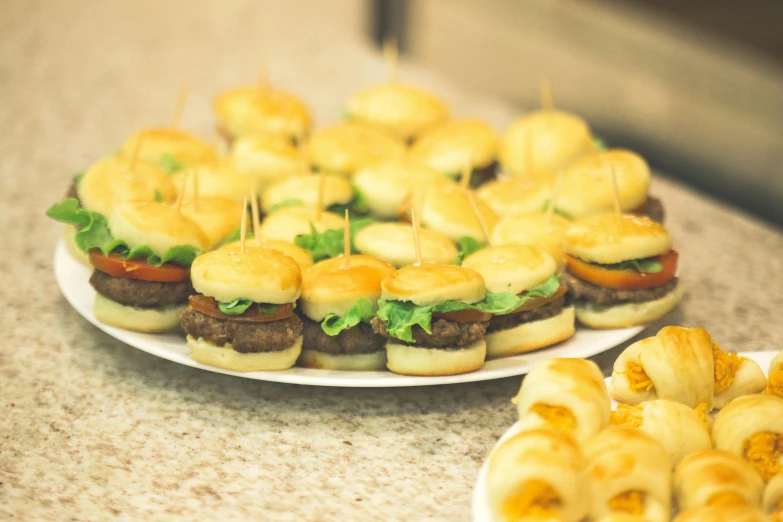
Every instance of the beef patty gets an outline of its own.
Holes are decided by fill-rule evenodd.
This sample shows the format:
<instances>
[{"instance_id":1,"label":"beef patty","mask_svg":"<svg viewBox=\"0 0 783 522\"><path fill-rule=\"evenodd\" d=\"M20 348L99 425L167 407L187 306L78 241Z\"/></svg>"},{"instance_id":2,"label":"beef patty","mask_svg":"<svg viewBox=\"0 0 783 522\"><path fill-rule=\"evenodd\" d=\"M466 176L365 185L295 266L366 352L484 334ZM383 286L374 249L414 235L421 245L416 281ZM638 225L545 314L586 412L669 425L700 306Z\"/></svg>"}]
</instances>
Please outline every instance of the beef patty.
<instances>
[{"instance_id":1,"label":"beef patty","mask_svg":"<svg viewBox=\"0 0 783 522\"><path fill-rule=\"evenodd\" d=\"M303 327L302 322L296 315L286 319L267 322L251 322L237 321L230 319L219 319L196 311L189 307L181 313L181 324L186 333L195 338L202 338L218 346L223 346L230 342L235 351L242 353L254 353L282 351L291 347L302 334Z\"/></svg>"},{"instance_id":2,"label":"beef patty","mask_svg":"<svg viewBox=\"0 0 783 522\"><path fill-rule=\"evenodd\" d=\"M77 200L81 205L81 203L77 190L77 184L76 179L74 179L71 184L67 192L65 197L68 198L72 198Z\"/></svg>"},{"instance_id":3,"label":"beef patty","mask_svg":"<svg viewBox=\"0 0 783 522\"><path fill-rule=\"evenodd\" d=\"M631 213L646 216L659 223L663 223L665 215L663 205L661 200L652 196L648 196L647 200L639 207L631 211Z\"/></svg>"},{"instance_id":4,"label":"beef patty","mask_svg":"<svg viewBox=\"0 0 783 522\"><path fill-rule=\"evenodd\" d=\"M566 305L566 294L549 303L531 310L506 315L492 316L486 332L490 333L510 329L524 323L532 322L550 318L559 315Z\"/></svg>"},{"instance_id":5,"label":"beef patty","mask_svg":"<svg viewBox=\"0 0 783 522\"><path fill-rule=\"evenodd\" d=\"M320 323L302 316L304 340L302 344L304 348L334 355L344 355L374 353L384 350L385 339L379 335L374 334L372 327L368 324L362 322L355 326L344 330L335 336L329 336L323 330Z\"/></svg>"},{"instance_id":6,"label":"beef patty","mask_svg":"<svg viewBox=\"0 0 783 522\"><path fill-rule=\"evenodd\" d=\"M386 322L375 316L372 320L373 332L397 343L434 348L460 348L482 339L489 323L485 322L473 322L463 323L440 319L433 319L430 328L433 334L427 334L418 324L412 327L413 344L406 342L391 336L386 329Z\"/></svg>"},{"instance_id":7,"label":"beef patty","mask_svg":"<svg viewBox=\"0 0 783 522\"><path fill-rule=\"evenodd\" d=\"M179 283L144 281L112 276L95 269L89 281L97 292L114 301L128 306L161 308L186 303L189 296L196 293L189 279Z\"/></svg>"},{"instance_id":8,"label":"beef patty","mask_svg":"<svg viewBox=\"0 0 783 522\"><path fill-rule=\"evenodd\" d=\"M496 178L497 174L498 164L495 160L486 166L478 169L474 169L471 173L471 177L470 184L472 188L476 188Z\"/></svg>"},{"instance_id":9,"label":"beef patty","mask_svg":"<svg viewBox=\"0 0 783 522\"><path fill-rule=\"evenodd\" d=\"M573 299L586 301L599 305L610 305L626 303L640 303L660 299L675 289L678 283L678 278L674 278L668 283L662 286L648 289L632 290L619 290L606 288L590 283L575 276L566 270L563 274L563 281L568 287Z\"/></svg>"}]
</instances>

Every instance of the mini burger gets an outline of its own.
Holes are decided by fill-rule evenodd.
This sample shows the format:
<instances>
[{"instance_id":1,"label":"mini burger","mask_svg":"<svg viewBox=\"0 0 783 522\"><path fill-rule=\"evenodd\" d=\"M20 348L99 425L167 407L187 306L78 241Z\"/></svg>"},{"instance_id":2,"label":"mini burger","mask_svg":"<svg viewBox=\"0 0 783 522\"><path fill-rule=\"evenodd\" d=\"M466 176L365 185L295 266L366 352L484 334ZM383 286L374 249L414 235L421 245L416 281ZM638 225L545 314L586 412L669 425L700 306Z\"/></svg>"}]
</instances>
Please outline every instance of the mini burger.
<instances>
[{"instance_id":1,"label":"mini burger","mask_svg":"<svg viewBox=\"0 0 783 522\"><path fill-rule=\"evenodd\" d=\"M246 240L245 249L254 248L264 248L278 251L292 258L298 265L302 273L313 265L313 258L311 252L288 242L277 240L257 240L254 238ZM221 249L232 250L241 250L241 240L229 243L221 247Z\"/></svg>"},{"instance_id":2,"label":"mini burger","mask_svg":"<svg viewBox=\"0 0 783 522\"><path fill-rule=\"evenodd\" d=\"M230 153L234 166L239 173L251 176L255 178L259 192L263 192L268 187L276 182L292 177L308 175L309 171L304 168L297 148L285 137L274 135L252 135L237 139L233 144Z\"/></svg>"},{"instance_id":3,"label":"mini burger","mask_svg":"<svg viewBox=\"0 0 783 522\"><path fill-rule=\"evenodd\" d=\"M472 165L471 182L472 186L478 186L495 177L497 168L496 158L498 138L493 128L483 121L475 119L459 119L446 122L423 133L410 148L410 159L436 170L453 179L460 178L467 161Z\"/></svg>"},{"instance_id":4,"label":"mini burger","mask_svg":"<svg viewBox=\"0 0 783 522\"><path fill-rule=\"evenodd\" d=\"M482 243L485 239L481 226L473 210L468 193L464 188L453 183L448 185L438 186L432 186L427 190L421 214L421 223L426 228L440 232L456 242L466 237ZM477 197L473 200L488 229L492 230L498 222L497 214L483 201Z\"/></svg>"},{"instance_id":5,"label":"mini burger","mask_svg":"<svg viewBox=\"0 0 783 522\"><path fill-rule=\"evenodd\" d=\"M550 216L542 212L531 212L510 215L500 219L492 232L492 244L497 245L503 245L512 244L534 246L542 250L551 256L556 263L559 271L565 264L565 253L562 245L566 232L571 225L570 221L556 214Z\"/></svg>"},{"instance_id":6,"label":"mini burger","mask_svg":"<svg viewBox=\"0 0 783 522\"><path fill-rule=\"evenodd\" d=\"M353 240L358 252L381 259L399 268L414 264L416 260L414 241L413 226L409 223L394 223L384 222L369 225L358 232ZM422 261L426 263L451 264L457 259L458 251L453 241L443 234L435 230L419 229L419 238Z\"/></svg>"},{"instance_id":7,"label":"mini burger","mask_svg":"<svg viewBox=\"0 0 783 522\"><path fill-rule=\"evenodd\" d=\"M143 332L166 332L178 326L180 314L193 290L190 280L190 265L199 253L208 247L209 241L205 233L193 221L169 206L153 202L124 202L116 204L107 217L80 208L76 200L68 199L51 207L46 213L49 217L76 227L75 242L83 252L89 253L89 260L95 269L89 281L96 291L94 310L95 317L103 323L119 328Z\"/></svg>"},{"instance_id":8,"label":"mini burger","mask_svg":"<svg viewBox=\"0 0 783 522\"><path fill-rule=\"evenodd\" d=\"M381 291L381 282L395 272L394 267L384 261L365 255L350 256L348 267L343 257L325 260L315 264L303 274L303 286L300 301L304 332L303 348L298 364L305 367L334 370L349 370L377 371L386 369L385 338L374 333L370 323L375 314Z\"/></svg>"},{"instance_id":9,"label":"mini burger","mask_svg":"<svg viewBox=\"0 0 783 522\"><path fill-rule=\"evenodd\" d=\"M671 237L664 227L644 216L604 214L580 219L572 224L565 235L566 269L564 278L574 300L577 320L588 326L596 328L617 328L649 323L658 319L678 305L684 293L677 277L677 252L672 249Z\"/></svg>"},{"instance_id":10,"label":"mini burger","mask_svg":"<svg viewBox=\"0 0 783 522\"><path fill-rule=\"evenodd\" d=\"M477 195L484 201L500 216L508 216L521 213L537 212L546 206L552 194L554 184L551 180L521 176L516 176L492 181L481 186L477 191Z\"/></svg>"},{"instance_id":11,"label":"mini burger","mask_svg":"<svg viewBox=\"0 0 783 522\"><path fill-rule=\"evenodd\" d=\"M290 177L280 181L268 187L261 197L261 207L264 213L270 215L283 208L298 206L314 209L320 204L327 210L342 215L347 207L352 210L356 207L355 195L350 183L342 176L324 174L299 177ZM323 188L322 199L319 203L319 196L320 186L323 181Z\"/></svg>"},{"instance_id":12,"label":"mini burger","mask_svg":"<svg viewBox=\"0 0 783 522\"><path fill-rule=\"evenodd\" d=\"M517 297L520 306L509 313L492 315L485 336L488 359L515 355L550 346L574 336L575 330L575 319L574 308L568 303L567 288L556 273L557 265L550 256L538 248L521 245L505 245L485 248L474 253L463 260L462 266L473 269L482 275L485 281L488 293L500 295L509 293Z\"/></svg>"},{"instance_id":13,"label":"mini burger","mask_svg":"<svg viewBox=\"0 0 783 522\"><path fill-rule=\"evenodd\" d=\"M289 369L300 355L302 344L302 322L294 313L295 302L301 293L301 272L293 259L275 250L249 247L246 251L221 249L199 256L192 265L193 285L198 294L190 296L188 308L181 314L181 324L187 335L187 344L195 361L233 371L264 371Z\"/></svg>"},{"instance_id":14,"label":"mini burger","mask_svg":"<svg viewBox=\"0 0 783 522\"><path fill-rule=\"evenodd\" d=\"M342 230L344 226L344 218L331 212L323 211L318 215L316 209L298 206L293 206L278 210L264 218L259 229L259 238L263 240L276 240L288 242L294 244L298 236L310 234L314 231L318 233L322 233L328 230Z\"/></svg>"},{"instance_id":15,"label":"mini burger","mask_svg":"<svg viewBox=\"0 0 783 522\"><path fill-rule=\"evenodd\" d=\"M129 158L133 156L136 149L138 140L142 140L139 146L138 157L156 164L170 175L187 167L213 161L218 157L215 149L196 136L179 129L170 127L161 127L159 128L146 128L139 131L126 140L119 151L119 155Z\"/></svg>"},{"instance_id":16,"label":"mini burger","mask_svg":"<svg viewBox=\"0 0 783 522\"><path fill-rule=\"evenodd\" d=\"M620 203L624 212L646 216L660 223L664 220L664 212L661 200L648 196L651 180L650 169L642 157L631 151L616 149L606 151L586 156L578 160L566 170L562 180L557 202L557 210L573 219L610 212L614 209L613 169L616 176Z\"/></svg>"},{"instance_id":17,"label":"mini burger","mask_svg":"<svg viewBox=\"0 0 783 522\"><path fill-rule=\"evenodd\" d=\"M217 160L202 164L194 168L192 172L197 177L198 191L198 196L216 197L230 199L241 204L256 185L256 180L253 176L240 173L230 158L222 158ZM184 177L188 175L188 170L181 170L172 177L176 187L185 187L182 196L185 200L191 200L195 197L196 184L191 181L185 182Z\"/></svg>"},{"instance_id":18,"label":"mini burger","mask_svg":"<svg viewBox=\"0 0 783 522\"><path fill-rule=\"evenodd\" d=\"M341 122L314 132L307 145L308 149L308 155L312 168L319 171L351 177L358 170L371 165L382 163L402 158L406 151L404 144L397 139L383 131L368 126L350 122Z\"/></svg>"},{"instance_id":19,"label":"mini burger","mask_svg":"<svg viewBox=\"0 0 783 522\"><path fill-rule=\"evenodd\" d=\"M179 208L179 212L194 221L206 234L209 240L209 249L213 248L226 240L235 231L242 225L242 203L235 200L221 197L200 197L183 201Z\"/></svg>"}]
</instances>

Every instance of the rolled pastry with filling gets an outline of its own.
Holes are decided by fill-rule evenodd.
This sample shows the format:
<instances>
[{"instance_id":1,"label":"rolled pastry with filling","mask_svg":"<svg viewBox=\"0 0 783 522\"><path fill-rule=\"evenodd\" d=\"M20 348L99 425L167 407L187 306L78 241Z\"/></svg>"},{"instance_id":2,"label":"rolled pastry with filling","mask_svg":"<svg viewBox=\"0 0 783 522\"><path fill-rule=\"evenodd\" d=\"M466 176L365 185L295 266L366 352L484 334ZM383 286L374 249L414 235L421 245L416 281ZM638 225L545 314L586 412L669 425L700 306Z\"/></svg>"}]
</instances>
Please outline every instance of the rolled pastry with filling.
<instances>
[{"instance_id":1,"label":"rolled pastry with filling","mask_svg":"<svg viewBox=\"0 0 783 522\"><path fill-rule=\"evenodd\" d=\"M709 449L689 455L676 467L673 476L674 497L680 511L709 506L744 506L759 507L764 489L764 481L754 468L739 456L722 450Z\"/></svg>"},{"instance_id":2,"label":"rolled pastry with filling","mask_svg":"<svg viewBox=\"0 0 783 522\"><path fill-rule=\"evenodd\" d=\"M769 369L767 386L764 392L765 394L774 395L783 399L783 351L782 351L772 359Z\"/></svg>"},{"instance_id":3,"label":"rolled pastry with filling","mask_svg":"<svg viewBox=\"0 0 783 522\"><path fill-rule=\"evenodd\" d=\"M710 506L706 507L697 508L681 512L674 520L674 522L769 522L767 518L759 508L748 506Z\"/></svg>"},{"instance_id":4,"label":"rolled pastry with filling","mask_svg":"<svg viewBox=\"0 0 783 522\"><path fill-rule=\"evenodd\" d=\"M743 396L734 400L719 412L713 426L712 437L715 448L732 453L746 459L767 482L781 471L783 458L783 399L770 395L755 394Z\"/></svg>"},{"instance_id":5,"label":"rolled pastry with filling","mask_svg":"<svg viewBox=\"0 0 783 522\"><path fill-rule=\"evenodd\" d=\"M610 424L620 426L637 428L659 441L667 450L673 467L677 465L686 455L699 451L712 448L709 420L703 407L694 409L679 403L662 399L658 399L635 405L627 405L621 404L611 413Z\"/></svg>"},{"instance_id":6,"label":"rolled pastry with filling","mask_svg":"<svg viewBox=\"0 0 783 522\"><path fill-rule=\"evenodd\" d=\"M595 522L648 522L648 520L642 516L625 513L614 513L595 520Z\"/></svg>"},{"instance_id":7,"label":"rolled pastry with filling","mask_svg":"<svg viewBox=\"0 0 783 522\"><path fill-rule=\"evenodd\" d=\"M713 347L713 354L715 369L714 408L721 409L734 399L744 395L760 393L764 390L767 384L767 380L761 367L753 360L740 356L736 353L723 351L716 343Z\"/></svg>"},{"instance_id":8,"label":"rolled pastry with filling","mask_svg":"<svg viewBox=\"0 0 783 522\"><path fill-rule=\"evenodd\" d=\"M783 474L776 474L769 482L763 494L762 501L762 508L770 516L770 522L783 522Z\"/></svg>"},{"instance_id":9,"label":"rolled pastry with filling","mask_svg":"<svg viewBox=\"0 0 783 522\"><path fill-rule=\"evenodd\" d=\"M592 520L614 513L624 513L641 517L649 522L668 522L671 514L671 466L667 450L657 440L637 429L622 427L609 427L588 440L583 446L583 452L586 459L589 478L591 503L590 514Z\"/></svg>"},{"instance_id":10,"label":"rolled pastry with filling","mask_svg":"<svg viewBox=\"0 0 783 522\"><path fill-rule=\"evenodd\" d=\"M494 451L489 460L487 485L489 503L496 521L500 522L545 521L576 522L582 520L587 513L588 499L585 493L587 479L584 459L577 443L573 437L558 429L544 428L522 432L510 438Z\"/></svg>"},{"instance_id":11,"label":"rolled pastry with filling","mask_svg":"<svg viewBox=\"0 0 783 522\"><path fill-rule=\"evenodd\" d=\"M537 362L524 379L517 395L512 401L517 407L521 424L523 429L546 427L558 428L573 434L576 439L581 442L594 435L608 425L611 410L609 397L602 373L594 362L582 359L570 358L555 358Z\"/></svg>"}]
</instances>

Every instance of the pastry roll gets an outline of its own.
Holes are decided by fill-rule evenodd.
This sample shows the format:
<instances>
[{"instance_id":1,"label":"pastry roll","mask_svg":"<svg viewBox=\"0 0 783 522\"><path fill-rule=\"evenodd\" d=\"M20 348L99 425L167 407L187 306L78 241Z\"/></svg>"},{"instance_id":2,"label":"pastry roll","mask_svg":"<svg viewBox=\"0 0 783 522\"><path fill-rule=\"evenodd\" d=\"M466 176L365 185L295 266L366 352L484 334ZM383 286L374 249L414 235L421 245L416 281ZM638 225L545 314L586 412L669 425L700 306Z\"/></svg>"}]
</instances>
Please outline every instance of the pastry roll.
<instances>
[{"instance_id":1,"label":"pastry roll","mask_svg":"<svg viewBox=\"0 0 783 522\"><path fill-rule=\"evenodd\" d=\"M770 515L770 522L783 522L783 474L777 474L769 482L763 494L762 501L763 510Z\"/></svg>"},{"instance_id":2,"label":"pastry roll","mask_svg":"<svg viewBox=\"0 0 783 522\"><path fill-rule=\"evenodd\" d=\"M625 513L613 513L601 518L596 520L595 522L648 522L648 520L642 516Z\"/></svg>"},{"instance_id":3,"label":"pastry roll","mask_svg":"<svg viewBox=\"0 0 783 522\"><path fill-rule=\"evenodd\" d=\"M775 356L771 362L769 369L768 380L764 393L774 395L783 398L783 351Z\"/></svg>"},{"instance_id":4,"label":"pastry roll","mask_svg":"<svg viewBox=\"0 0 783 522\"><path fill-rule=\"evenodd\" d=\"M660 442L666 449L669 455L672 466L676 466L685 456L698 451L712 448L709 422L703 407L694 409L679 403L667 400L659 399L646 402L633 406L620 404L611 414L610 423L614 425L630 427L640 429Z\"/></svg>"},{"instance_id":5,"label":"pastry roll","mask_svg":"<svg viewBox=\"0 0 783 522\"><path fill-rule=\"evenodd\" d=\"M521 424L524 429L543 427L554 427L572 433L578 441L582 442L608 425L611 408L610 401L602 373L594 362L576 358L555 358L537 362L524 379L518 394L512 401L517 407Z\"/></svg>"},{"instance_id":6,"label":"pastry roll","mask_svg":"<svg viewBox=\"0 0 783 522\"><path fill-rule=\"evenodd\" d=\"M730 353L722 350L716 343L713 347L713 353L715 368L714 408L722 408L737 397L750 394L761 393L765 388L767 381L762 369L755 361L742 357L735 353Z\"/></svg>"},{"instance_id":7,"label":"pastry roll","mask_svg":"<svg viewBox=\"0 0 783 522\"><path fill-rule=\"evenodd\" d=\"M671 497L671 466L667 450L656 440L640 430L623 427L610 427L586 441L583 446L590 482L591 499L590 514L592 520L613 513L624 513L640 516L649 522L669 521L671 513L670 501Z\"/></svg>"},{"instance_id":8,"label":"pastry roll","mask_svg":"<svg viewBox=\"0 0 783 522\"><path fill-rule=\"evenodd\" d=\"M487 486L490 505L496 520L500 522L545 521L578 522L587 514L588 500L585 491L587 480L584 459L575 439L563 431L551 428L544 428L522 432L506 441L494 451L489 460Z\"/></svg>"},{"instance_id":9,"label":"pastry roll","mask_svg":"<svg viewBox=\"0 0 783 522\"><path fill-rule=\"evenodd\" d=\"M697 508L681 512L674 520L674 522L768 522L767 518L759 508L747 506L710 506L706 507Z\"/></svg>"},{"instance_id":10,"label":"pastry roll","mask_svg":"<svg viewBox=\"0 0 783 522\"><path fill-rule=\"evenodd\" d=\"M783 399L770 395L756 394L737 398L720 411L713 426L712 435L714 447L740 456L749 461L766 482L781 471L781 456L783 452Z\"/></svg>"},{"instance_id":11,"label":"pastry roll","mask_svg":"<svg viewBox=\"0 0 783 522\"><path fill-rule=\"evenodd\" d=\"M737 455L721 450L710 449L689 455L676 467L673 477L674 496L680 511L707 506L732 506L736 505L756 507L760 506L764 485L762 478L750 464Z\"/></svg>"}]
</instances>

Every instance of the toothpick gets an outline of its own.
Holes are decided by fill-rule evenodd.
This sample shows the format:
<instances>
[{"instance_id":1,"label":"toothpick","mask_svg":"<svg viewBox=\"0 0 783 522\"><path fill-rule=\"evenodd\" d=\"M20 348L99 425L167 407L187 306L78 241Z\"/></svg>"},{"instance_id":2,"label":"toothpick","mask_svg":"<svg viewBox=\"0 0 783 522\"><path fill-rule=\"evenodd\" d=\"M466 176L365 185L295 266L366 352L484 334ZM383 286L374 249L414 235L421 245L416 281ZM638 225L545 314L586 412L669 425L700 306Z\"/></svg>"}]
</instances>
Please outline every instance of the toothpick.
<instances>
[{"instance_id":1,"label":"toothpick","mask_svg":"<svg viewBox=\"0 0 783 522\"><path fill-rule=\"evenodd\" d=\"M540 98L541 106L544 111L553 111L553 103L550 80L547 76L543 76L540 81Z\"/></svg>"},{"instance_id":2,"label":"toothpick","mask_svg":"<svg viewBox=\"0 0 783 522\"><path fill-rule=\"evenodd\" d=\"M246 211L248 202L246 197L244 198L242 208L242 218L240 230L240 250L242 254L245 254L246 233L247 229Z\"/></svg>"},{"instance_id":3,"label":"toothpick","mask_svg":"<svg viewBox=\"0 0 783 522\"><path fill-rule=\"evenodd\" d=\"M487 245L492 246L491 242L491 238L489 230L483 217L478 208L475 198L474 194L469 190L467 193L468 200L470 204L474 214L479 224L486 241Z\"/></svg>"},{"instance_id":4,"label":"toothpick","mask_svg":"<svg viewBox=\"0 0 783 522\"><path fill-rule=\"evenodd\" d=\"M178 213L180 212L183 201L189 175L190 175L190 170L181 177L183 178L180 185L180 189L177 197L176 206L176 212Z\"/></svg>"},{"instance_id":5,"label":"toothpick","mask_svg":"<svg viewBox=\"0 0 783 522\"><path fill-rule=\"evenodd\" d=\"M419 234L419 217L418 213L415 208L411 208L411 222L413 231L413 235L415 252L415 256L416 260L414 264L416 266L420 266L423 264L422 259L421 248Z\"/></svg>"},{"instance_id":6,"label":"toothpick","mask_svg":"<svg viewBox=\"0 0 783 522\"><path fill-rule=\"evenodd\" d=\"M472 158L467 156L464 164L460 179L460 185L464 190L469 190L469 187L472 169Z\"/></svg>"},{"instance_id":7,"label":"toothpick","mask_svg":"<svg viewBox=\"0 0 783 522\"><path fill-rule=\"evenodd\" d=\"M260 221L258 203L257 197L256 190L255 186L251 186L251 209L252 221L253 227L252 227L254 238L254 242L256 246L261 246L260 233Z\"/></svg>"},{"instance_id":8,"label":"toothpick","mask_svg":"<svg viewBox=\"0 0 783 522\"><path fill-rule=\"evenodd\" d=\"M551 223L555 208L563 175L562 169L558 170L558 171L556 180L547 210L546 219L547 224Z\"/></svg>"},{"instance_id":9,"label":"toothpick","mask_svg":"<svg viewBox=\"0 0 783 522\"><path fill-rule=\"evenodd\" d=\"M390 83L396 82L398 73L399 51L396 37L391 36L386 39L383 44L383 54L387 69L388 81Z\"/></svg>"},{"instance_id":10,"label":"toothpick","mask_svg":"<svg viewBox=\"0 0 783 522\"><path fill-rule=\"evenodd\" d=\"M183 83L179 91L174 110L172 114L169 127L176 129L179 125L184 106L188 93L188 87L186 83Z\"/></svg>"},{"instance_id":11,"label":"toothpick","mask_svg":"<svg viewBox=\"0 0 783 522\"><path fill-rule=\"evenodd\" d=\"M350 219L348 210L346 208L344 218L344 264L343 269L350 269L351 243Z\"/></svg>"},{"instance_id":12,"label":"toothpick","mask_svg":"<svg viewBox=\"0 0 783 522\"><path fill-rule=\"evenodd\" d=\"M613 186L614 204L614 208L617 220L619 221L622 214L622 210L621 205L616 171L614 162L611 162L610 166Z\"/></svg>"},{"instance_id":13,"label":"toothpick","mask_svg":"<svg viewBox=\"0 0 783 522\"><path fill-rule=\"evenodd\" d=\"M194 209L197 213L199 210L199 190L198 171L194 168L190 169L190 174L192 174L193 180L193 197Z\"/></svg>"},{"instance_id":14,"label":"toothpick","mask_svg":"<svg viewBox=\"0 0 783 522\"><path fill-rule=\"evenodd\" d=\"M321 216L323 208L324 197L325 187L325 176L323 172L319 173L317 200L316 203L316 209L315 218L316 222L320 221Z\"/></svg>"}]
</instances>

